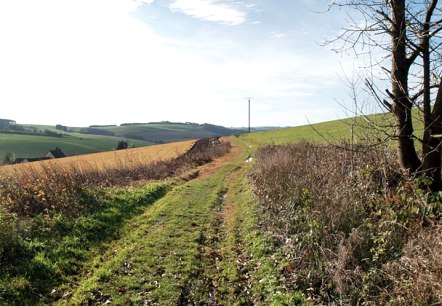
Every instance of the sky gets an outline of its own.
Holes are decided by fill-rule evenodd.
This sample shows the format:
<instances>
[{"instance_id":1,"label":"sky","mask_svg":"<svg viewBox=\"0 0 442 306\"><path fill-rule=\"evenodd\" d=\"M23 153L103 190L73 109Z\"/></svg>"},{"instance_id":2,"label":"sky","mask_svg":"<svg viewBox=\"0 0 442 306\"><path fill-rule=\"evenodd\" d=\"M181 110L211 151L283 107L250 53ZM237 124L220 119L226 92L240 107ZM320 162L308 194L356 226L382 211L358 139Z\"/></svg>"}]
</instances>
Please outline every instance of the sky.
<instances>
[{"instance_id":1,"label":"sky","mask_svg":"<svg viewBox=\"0 0 442 306\"><path fill-rule=\"evenodd\" d=\"M245 127L248 123L248 98L251 98L251 126L294 126L346 117L342 105L351 98L343 80L362 64L352 54L337 54L322 44L324 40L337 36L345 21L344 13L336 9L327 13L327 0L19 0L0 0L0 118L10 119L25 123L77 126L162 121L208 123L232 127Z\"/></svg>"}]
</instances>

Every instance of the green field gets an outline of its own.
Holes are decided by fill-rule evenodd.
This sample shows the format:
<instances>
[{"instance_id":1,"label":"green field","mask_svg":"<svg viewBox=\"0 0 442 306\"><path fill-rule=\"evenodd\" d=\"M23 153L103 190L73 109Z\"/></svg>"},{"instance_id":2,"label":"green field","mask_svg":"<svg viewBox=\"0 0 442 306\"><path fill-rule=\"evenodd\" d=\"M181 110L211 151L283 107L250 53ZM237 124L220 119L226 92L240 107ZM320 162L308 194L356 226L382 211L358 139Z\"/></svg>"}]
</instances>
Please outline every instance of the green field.
<instances>
[{"instance_id":1,"label":"green field","mask_svg":"<svg viewBox=\"0 0 442 306\"><path fill-rule=\"evenodd\" d=\"M367 115L354 118L350 118L319 123L287 128L283 128L275 130L265 131L242 135L241 137L250 143L255 145L295 143L303 140L311 142L324 143L334 143L342 141L350 141L352 137L352 129L354 134L354 139L356 142L362 139L376 139L387 140L389 135L391 139L393 135L393 119L390 113ZM423 124L420 110L414 109L412 114L415 133L416 137L422 137L423 131ZM416 147L420 149L420 143L416 140Z\"/></svg>"},{"instance_id":2,"label":"green field","mask_svg":"<svg viewBox=\"0 0 442 306\"><path fill-rule=\"evenodd\" d=\"M0 133L0 158L2 158L8 153L14 154L17 157L39 157L43 156L51 149L58 147L62 149L65 154L69 156L97 152L110 151L116 148L117 144L121 139L120 137L103 136L72 133L67 137L54 137L30 135L13 134L5 133ZM152 144L146 141L134 140L130 140L130 143L137 147L145 146Z\"/></svg>"},{"instance_id":3,"label":"green field","mask_svg":"<svg viewBox=\"0 0 442 306\"><path fill-rule=\"evenodd\" d=\"M325 137L330 140L335 139L343 139L341 138L349 139L351 136L351 120L343 120L341 121L333 121L309 125L294 127L284 128L276 130L266 131L242 135L241 137L249 142L258 145L275 143L273 144L290 143L297 142L302 140L306 140L316 142L323 142Z\"/></svg>"}]
</instances>

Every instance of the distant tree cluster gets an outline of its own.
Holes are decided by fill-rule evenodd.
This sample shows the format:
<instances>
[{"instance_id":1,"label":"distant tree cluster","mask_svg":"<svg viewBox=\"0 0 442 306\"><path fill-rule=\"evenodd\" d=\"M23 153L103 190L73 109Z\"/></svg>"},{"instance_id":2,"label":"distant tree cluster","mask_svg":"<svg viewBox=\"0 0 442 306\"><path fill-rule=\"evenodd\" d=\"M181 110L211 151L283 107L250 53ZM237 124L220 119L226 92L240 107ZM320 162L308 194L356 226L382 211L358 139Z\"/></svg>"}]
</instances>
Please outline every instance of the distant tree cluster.
<instances>
[{"instance_id":1,"label":"distant tree cluster","mask_svg":"<svg viewBox=\"0 0 442 306\"><path fill-rule=\"evenodd\" d=\"M16 158L15 159L15 154L11 153L12 152L7 152L5 155L3 160L3 164L12 164L14 163Z\"/></svg>"},{"instance_id":2,"label":"distant tree cluster","mask_svg":"<svg viewBox=\"0 0 442 306\"><path fill-rule=\"evenodd\" d=\"M206 130L217 135L229 135L231 134L231 130L226 128L222 126L213 125L213 124L204 123L204 124L200 125Z\"/></svg>"},{"instance_id":3,"label":"distant tree cluster","mask_svg":"<svg viewBox=\"0 0 442 306\"><path fill-rule=\"evenodd\" d=\"M150 123L123 123L119 125L122 126L130 126L141 125L145 125Z\"/></svg>"},{"instance_id":4,"label":"distant tree cluster","mask_svg":"<svg viewBox=\"0 0 442 306\"><path fill-rule=\"evenodd\" d=\"M14 131L35 131L31 128L25 128L24 126L13 124L15 125L0 125L0 128L5 130Z\"/></svg>"},{"instance_id":5,"label":"distant tree cluster","mask_svg":"<svg viewBox=\"0 0 442 306\"><path fill-rule=\"evenodd\" d=\"M117 125L90 125L89 127L93 128L97 128L110 127L114 127Z\"/></svg>"},{"instance_id":6,"label":"distant tree cluster","mask_svg":"<svg viewBox=\"0 0 442 306\"><path fill-rule=\"evenodd\" d=\"M52 137L56 137L60 138L64 136L63 135L59 133L52 131L54 130L45 129L43 132L44 135L47 136Z\"/></svg>"},{"instance_id":7,"label":"distant tree cluster","mask_svg":"<svg viewBox=\"0 0 442 306\"><path fill-rule=\"evenodd\" d=\"M63 125L58 124L55 126L57 130L59 130L63 131L68 132L68 127Z\"/></svg>"},{"instance_id":8,"label":"distant tree cluster","mask_svg":"<svg viewBox=\"0 0 442 306\"><path fill-rule=\"evenodd\" d=\"M115 136L115 133L111 131L103 130L105 129L95 128L90 127L88 128L84 128L80 130L80 133L87 134L100 135L111 136Z\"/></svg>"},{"instance_id":9,"label":"distant tree cluster","mask_svg":"<svg viewBox=\"0 0 442 306\"><path fill-rule=\"evenodd\" d=\"M11 126L11 125L15 125L17 123L13 120L5 119L0 119L0 128L7 128Z\"/></svg>"},{"instance_id":10,"label":"distant tree cluster","mask_svg":"<svg viewBox=\"0 0 442 306\"><path fill-rule=\"evenodd\" d=\"M118 142L116 149L119 150L127 149L129 146L128 142L123 140L122 140Z\"/></svg>"}]
</instances>

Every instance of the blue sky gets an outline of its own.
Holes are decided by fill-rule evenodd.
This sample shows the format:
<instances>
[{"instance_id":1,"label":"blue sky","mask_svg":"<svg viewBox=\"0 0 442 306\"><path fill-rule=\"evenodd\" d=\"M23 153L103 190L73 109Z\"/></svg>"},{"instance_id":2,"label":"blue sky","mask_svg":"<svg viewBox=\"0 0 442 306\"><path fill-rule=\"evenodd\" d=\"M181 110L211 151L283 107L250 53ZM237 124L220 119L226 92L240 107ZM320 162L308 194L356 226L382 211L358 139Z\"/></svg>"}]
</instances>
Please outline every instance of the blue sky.
<instances>
[{"instance_id":1,"label":"blue sky","mask_svg":"<svg viewBox=\"0 0 442 306\"><path fill-rule=\"evenodd\" d=\"M20 123L63 124L73 126L86 126L92 124L119 124L125 122L171 121L209 123L235 127L247 125L247 97L252 97L252 126L291 126L336 119L344 116L341 104L350 99L341 78L360 65L359 60L350 55L337 54L320 45L323 40L335 36L345 22L344 13L338 10L326 13L317 13L327 10L327 1L313 0L61 0L1 0L0 5L0 98L2 102L1 118L15 119Z\"/></svg>"}]
</instances>

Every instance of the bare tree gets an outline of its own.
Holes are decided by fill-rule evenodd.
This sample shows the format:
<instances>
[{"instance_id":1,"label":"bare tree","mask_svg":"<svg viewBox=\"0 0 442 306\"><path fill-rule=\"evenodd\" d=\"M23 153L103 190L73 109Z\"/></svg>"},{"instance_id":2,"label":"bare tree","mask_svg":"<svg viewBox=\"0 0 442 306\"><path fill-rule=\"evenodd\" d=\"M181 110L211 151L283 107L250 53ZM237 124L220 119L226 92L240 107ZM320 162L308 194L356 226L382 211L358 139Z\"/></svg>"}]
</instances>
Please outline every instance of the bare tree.
<instances>
[{"instance_id":1,"label":"bare tree","mask_svg":"<svg viewBox=\"0 0 442 306\"><path fill-rule=\"evenodd\" d=\"M381 99L384 105L392 112L395 124L393 137L397 140L397 148L399 164L410 176L424 174L432 178L431 190L442 190L441 169L442 121L442 82L441 73L442 57L439 49L442 43L442 39L439 35L442 30L442 10L438 0L336 0L331 5L348 9L349 15L349 25L334 42L341 41L340 51L352 50L358 54L362 54L367 49L371 51L377 49L383 51L376 65L385 65L386 61L391 64L391 68L383 67L384 71L388 74L391 89L386 89L385 99ZM424 128L423 138L416 135L413 126L413 108L417 108L421 115ZM422 153L420 157L416 149L415 140L422 142ZM376 93L377 99L380 93Z\"/></svg>"}]
</instances>

